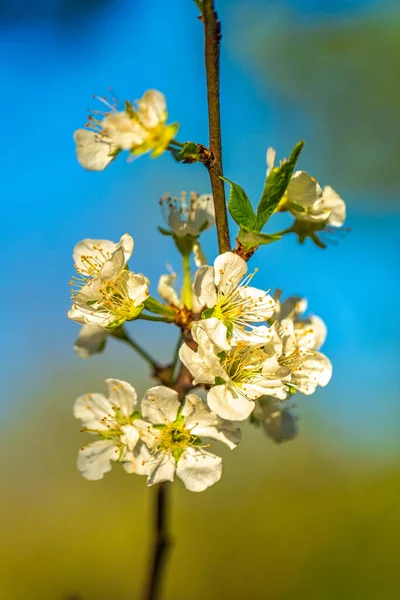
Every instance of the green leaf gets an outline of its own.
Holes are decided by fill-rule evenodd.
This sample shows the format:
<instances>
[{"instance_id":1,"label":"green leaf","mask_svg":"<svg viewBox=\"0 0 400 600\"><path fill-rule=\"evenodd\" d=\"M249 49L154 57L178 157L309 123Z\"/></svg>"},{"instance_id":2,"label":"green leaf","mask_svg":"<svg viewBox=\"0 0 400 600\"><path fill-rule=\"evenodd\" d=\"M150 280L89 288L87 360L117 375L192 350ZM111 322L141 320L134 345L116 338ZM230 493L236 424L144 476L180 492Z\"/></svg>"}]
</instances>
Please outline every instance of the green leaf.
<instances>
[{"instance_id":1,"label":"green leaf","mask_svg":"<svg viewBox=\"0 0 400 600\"><path fill-rule=\"evenodd\" d=\"M203 0L194 0L194 1L196 4L202 15L204 13L203 2Z\"/></svg>"},{"instance_id":2,"label":"green leaf","mask_svg":"<svg viewBox=\"0 0 400 600\"><path fill-rule=\"evenodd\" d=\"M244 190L239 185L221 176L221 179L229 184L231 188L228 206L229 211L232 217L239 226L244 229L250 231L254 230L256 223L256 216L250 201Z\"/></svg>"},{"instance_id":3,"label":"green leaf","mask_svg":"<svg viewBox=\"0 0 400 600\"><path fill-rule=\"evenodd\" d=\"M242 229L240 229L238 236L238 240L243 246L246 250L251 250L251 249L262 245L266 245L272 243L281 239L282 235L272 234L267 234L256 232L248 232Z\"/></svg>"},{"instance_id":4,"label":"green leaf","mask_svg":"<svg viewBox=\"0 0 400 600\"><path fill-rule=\"evenodd\" d=\"M257 211L257 217L255 230L260 231L278 207L280 201L286 191L298 159L304 145L303 140L294 147L288 160L278 167L273 168L266 179L261 199Z\"/></svg>"},{"instance_id":5,"label":"green leaf","mask_svg":"<svg viewBox=\"0 0 400 600\"><path fill-rule=\"evenodd\" d=\"M181 162L181 161L188 162L196 162L200 157L199 148L197 143L191 142L186 142L182 148L171 149L171 153L172 153L176 161Z\"/></svg>"}]
</instances>

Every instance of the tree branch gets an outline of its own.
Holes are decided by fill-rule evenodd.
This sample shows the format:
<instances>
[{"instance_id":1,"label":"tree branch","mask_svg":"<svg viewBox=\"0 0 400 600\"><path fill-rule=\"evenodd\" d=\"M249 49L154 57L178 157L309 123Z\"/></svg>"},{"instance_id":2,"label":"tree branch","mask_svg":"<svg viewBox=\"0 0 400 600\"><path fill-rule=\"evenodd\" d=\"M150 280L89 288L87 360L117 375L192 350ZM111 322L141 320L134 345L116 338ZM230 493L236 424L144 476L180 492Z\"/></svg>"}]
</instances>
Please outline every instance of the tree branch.
<instances>
[{"instance_id":1,"label":"tree branch","mask_svg":"<svg viewBox=\"0 0 400 600\"><path fill-rule=\"evenodd\" d=\"M219 250L222 253L230 250L230 242L224 186L224 182L219 178L223 175L220 115L220 79L219 66L221 29L220 22L214 8L214 0L203 0L203 18L205 33L205 58L208 104L210 148L212 155L211 160L205 163L209 173L214 201Z\"/></svg>"},{"instance_id":2,"label":"tree branch","mask_svg":"<svg viewBox=\"0 0 400 600\"><path fill-rule=\"evenodd\" d=\"M162 580L163 568L167 550L170 545L170 541L167 529L167 499L168 485L165 481L157 485L156 509L155 514L156 518L155 531L155 535L152 552L152 564L149 579L144 597L145 600L156 600L159 598L160 584Z\"/></svg>"}]
</instances>

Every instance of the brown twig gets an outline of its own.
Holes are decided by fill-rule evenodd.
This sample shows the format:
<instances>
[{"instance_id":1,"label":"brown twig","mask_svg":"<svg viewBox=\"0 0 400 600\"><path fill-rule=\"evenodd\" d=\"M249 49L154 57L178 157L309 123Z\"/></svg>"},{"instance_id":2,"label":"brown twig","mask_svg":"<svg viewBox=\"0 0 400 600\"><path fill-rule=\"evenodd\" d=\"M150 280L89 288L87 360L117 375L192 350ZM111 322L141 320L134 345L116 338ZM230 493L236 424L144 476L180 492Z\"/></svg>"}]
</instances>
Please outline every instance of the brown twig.
<instances>
[{"instance_id":1,"label":"brown twig","mask_svg":"<svg viewBox=\"0 0 400 600\"><path fill-rule=\"evenodd\" d=\"M171 543L169 537L167 527L167 513L168 509L167 502L168 483L163 482L157 485L156 492L157 492L156 501L156 511L155 509L156 518L155 537L153 542L152 561L151 569L144 599L147 600L155 600L159 597L160 585L162 579L163 569L165 563L166 553Z\"/></svg>"},{"instance_id":2,"label":"brown twig","mask_svg":"<svg viewBox=\"0 0 400 600\"><path fill-rule=\"evenodd\" d=\"M205 163L209 173L214 201L219 250L222 253L230 250L230 243L224 185L221 178L223 174L222 165L222 151L220 117L220 76L219 69L221 25L214 7L214 0L203 0L205 40L205 58L207 89L209 124L209 135L210 139L209 146L213 159Z\"/></svg>"}]
</instances>

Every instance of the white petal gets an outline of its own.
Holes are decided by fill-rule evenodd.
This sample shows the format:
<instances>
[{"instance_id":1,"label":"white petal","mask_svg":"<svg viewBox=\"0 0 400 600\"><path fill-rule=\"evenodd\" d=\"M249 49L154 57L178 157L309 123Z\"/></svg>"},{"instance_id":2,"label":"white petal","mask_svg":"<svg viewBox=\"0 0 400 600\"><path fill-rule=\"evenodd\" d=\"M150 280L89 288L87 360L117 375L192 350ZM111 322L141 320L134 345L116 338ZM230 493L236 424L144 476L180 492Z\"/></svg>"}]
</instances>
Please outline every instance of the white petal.
<instances>
[{"instance_id":1,"label":"white petal","mask_svg":"<svg viewBox=\"0 0 400 600\"><path fill-rule=\"evenodd\" d=\"M81 420L83 425L89 429L102 430L107 430L107 425L115 421L115 413L112 407L112 402L102 394L96 393L88 393L77 398L74 405L73 411L74 417ZM104 420L108 422L106 424Z\"/></svg>"},{"instance_id":2,"label":"white petal","mask_svg":"<svg viewBox=\"0 0 400 600\"><path fill-rule=\"evenodd\" d=\"M322 196L322 189L316 180L304 171L296 171L293 175L289 183L286 194L288 203L294 203L306 208L311 208ZM302 212L298 213L299 218L302 218Z\"/></svg>"},{"instance_id":3,"label":"white petal","mask_svg":"<svg viewBox=\"0 0 400 600\"><path fill-rule=\"evenodd\" d=\"M141 475L149 475L149 466L148 462L151 458L151 454L149 450L144 443L138 442L133 451L127 451L124 456L123 460L121 461L123 467L127 473L133 473Z\"/></svg>"},{"instance_id":4,"label":"white petal","mask_svg":"<svg viewBox=\"0 0 400 600\"><path fill-rule=\"evenodd\" d=\"M236 421L246 420L254 408L254 402L240 395L233 387L226 385L216 385L208 392L207 399L208 405L216 414L225 419Z\"/></svg>"},{"instance_id":5,"label":"white petal","mask_svg":"<svg viewBox=\"0 0 400 600\"><path fill-rule=\"evenodd\" d=\"M228 351L232 348L227 338L228 334L227 327L223 323L223 322L216 318L210 318L202 320L202 325L212 343L220 350Z\"/></svg>"},{"instance_id":6,"label":"white petal","mask_svg":"<svg viewBox=\"0 0 400 600\"><path fill-rule=\"evenodd\" d=\"M346 217L346 205L343 199L329 186L325 186L323 192L323 197L326 206L331 212L328 220L328 224L336 227L340 227L344 224Z\"/></svg>"},{"instance_id":7,"label":"white petal","mask_svg":"<svg viewBox=\"0 0 400 600\"><path fill-rule=\"evenodd\" d=\"M325 387L330 381L332 374L332 367L331 363L327 357L321 353L313 351L312 356L306 358L302 365L301 369L294 372L292 376L292 380L297 390L306 395L309 395L315 392L317 386Z\"/></svg>"},{"instance_id":8,"label":"white petal","mask_svg":"<svg viewBox=\"0 0 400 600\"><path fill-rule=\"evenodd\" d=\"M200 437L201 439L206 438L214 439L223 442L231 449L237 446L241 439L241 432L229 421L222 419L210 410L207 404L198 396L194 394L187 394L182 412L182 414L185 418L184 424L185 428L191 430L191 434Z\"/></svg>"},{"instance_id":9,"label":"white petal","mask_svg":"<svg viewBox=\"0 0 400 600\"><path fill-rule=\"evenodd\" d=\"M308 318L295 322L295 335L299 347L311 350L317 350L324 344L327 334L327 328L323 320L317 316L313 315Z\"/></svg>"},{"instance_id":10,"label":"white petal","mask_svg":"<svg viewBox=\"0 0 400 600\"><path fill-rule=\"evenodd\" d=\"M188 491L199 492L203 491L214 484L219 481L222 475L222 459L208 452L193 448L188 448L182 455L179 460L177 466L177 475L183 482Z\"/></svg>"},{"instance_id":11,"label":"white petal","mask_svg":"<svg viewBox=\"0 0 400 600\"><path fill-rule=\"evenodd\" d=\"M79 451L77 465L80 472L87 480L98 480L103 478L103 475L111 470L111 461L117 460L119 456L119 450L114 441L108 440L99 440L85 446Z\"/></svg>"},{"instance_id":12,"label":"white petal","mask_svg":"<svg viewBox=\"0 0 400 600\"><path fill-rule=\"evenodd\" d=\"M181 405L179 401L177 392L164 386L156 386L146 391L141 404L142 415L154 424L162 424L175 421L179 409Z\"/></svg>"},{"instance_id":13,"label":"white petal","mask_svg":"<svg viewBox=\"0 0 400 600\"><path fill-rule=\"evenodd\" d=\"M77 158L82 167L91 171L102 171L115 159L115 155L109 155L118 148L111 141L100 135L92 131L81 129L77 129L74 134L74 139L76 143L76 148Z\"/></svg>"},{"instance_id":14,"label":"white petal","mask_svg":"<svg viewBox=\"0 0 400 600\"><path fill-rule=\"evenodd\" d=\"M287 387L284 380L278 378L278 375L274 375L266 378L262 375L257 376L250 380L242 384L242 391L248 398L254 400L264 395L269 395L282 400L287 397ZM287 375L287 380L289 380L289 375Z\"/></svg>"},{"instance_id":15,"label":"white petal","mask_svg":"<svg viewBox=\"0 0 400 600\"><path fill-rule=\"evenodd\" d=\"M125 265L125 257L123 248L119 246L119 248L115 250L110 260L106 261L102 267L99 275L101 280L104 281L110 280L114 278L120 274Z\"/></svg>"},{"instance_id":16,"label":"white petal","mask_svg":"<svg viewBox=\"0 0 400 600\"><path fill-rule=\"evenodd\" d=\"M77 243L74 248L73 253L73 258L75 266L84 274L89 275L92 273L87 269L90 268L85 258L94 259L93 262L104 264L105 261L110 259L115 250L116 244L109 240L87 238Z\"/></svg>"},{"instance_id":17,"label":"white petal","mask_svg":"<svg viewBox=\"0 0 400 600\"><path fill-rule=\"evenodd\" d=\"M175 272L170 274L165 274L160 277L157 290L160 297L164 300L169 304L176 307L181 308L183 305L178 296L174 288L174 285L176 280L176 276Z\"/></svg>"},{"instance_id":18,"label":"white petal","mask_svg":"<svg viewBox=\"0 0 400 600\"><path fill-rule=\"evenodd\" d=\"M245 321L252 322L261 322L266 321L272 317L275 307L275 302L271 296L265 291L250 286L246 286L239 289L238 293L243 300L244 300L243 309L241 316Z\"/></svg>"},{"instance_id":19,"label":"white petal","mask_svg":"<svg viewBox=\"0 0 400 600\"><path fill-rule=\"evenodd\" d=\"M165 96L160 92L156 90L147 90L138 104L138 116L142 124L147 128L153 128L166 120L167 116Z\"/></svg>"},{"instance_id":20,"label":"white petal","mask_svg":"<svg viewBox=\"0 0 400 600\"><path fill-rule=\"evenodd\" d=\"M139 440L139 433L136 427L132 424L128 424L121 427L122 434L120 439L121 443L127 447L129 451L133 451L137 444Z\"/></svg>"},{"instance_id":21,"label":"white petal","mask_svg":"<svg viewBox=\"0 0 400 600\"><path fill-rule=\"evenodd\" d=\"M107 339L109 335L109 331L99 326L86 324L81 327L79 335L74 344L74 349L80 357L86 359L95 354L100 353L104 350Z\"/></svg>"},{"instance_id":22,"label":"white petal","mask_svg":"<svg viewBox=\"0 0 400 600\"><path fill-rule=\"evenodd\" d=\"M134 412L137 406L137 394L135 388L129 383L125 381L117 379L110 378L105 380L108 390L109 400L112 406L120 408L124 415L128 417Z\"/></svg>"},{"instance_id":23,"label":"white petal","mask_svg":"<svg viewBox=\"0 0 400 600\"><path fill-rule=\"evenodd\" d=\"M131 256L133 251L134 245L134 241L132 237L128 234L127 233L123 235L122 235L119 242L118 242L115 247L115 251L116 250L122 247L124 254L125 263L127 263Z\"/></svg>"},{"instance_id":24,"label":"white petal","mask_svg":"<svg viewBox=\"0 0 400 600\"><path fill-rule=\"evenodd\" d=\"M217 257L214 262L215 284L224 295L228 295L231 291L235 289L248 270L246 261L237 255L231 252L225 252Z\"/></svg>"},{"instance_id":25,"label":"white petal","mask_svg":"<svg viewBox=\"0 0 400 600\"><path fill-rule=\"evenodd\" d=\"M207 260L205 255L199 242L195 242L194 241L192 251L193 249L193 254L194 262L197 267L199 267L207 265Z\"/></svg>"},{"instance_id":26,"label":"white petal","mask_svg":"<svg viewBox=\"0 0 400 600\"><path fill-rule=\"evenodd\" d=\"M194 378L193 384L202 383L214 385L216 375L214 373L212 366L201 357L199 353L192 350L187 344L183 344L179 351L179 357L181 361L188 369Z\"/></svg>"},{"instance_id":27,"label":"white petal","mask_svg":"<svg viewBox=\"0 0 400 600\"><path fill-rule=\"evenodd\" d=\"M148 290L150 283L148 279L144 275L140 274L133 273L132 271L127 271L122 274L123 279L126 286L129 298L133 301L135 307L140 307L149 296L149 290Z\"/></svg>"},{"instance_id":28,"label":"white petal","mask_svg":"<svg viewBox=\"0 0 400 600\"><path fill-rule=\"evenodd\" d=\"M201 305L210 308L214 307L217 301L217 292L215 286L215 281L214 268L206 265L204 265L197 270L193 284L193 292Z\"/></svg>"},{"instance_id":29,"label":"white petal","mask_svg":"<svg viewBox=\"0 0 400 600\"><path fill-rule=\"evenodd\" d=\"M161 452L155 457L154 457L147 462L150 475L147 480L147 486L149 486L160 483L164 481L174 481L175 472L176 468L176 463L174 458L169 454Z\"/></svg>"}]
</instances>

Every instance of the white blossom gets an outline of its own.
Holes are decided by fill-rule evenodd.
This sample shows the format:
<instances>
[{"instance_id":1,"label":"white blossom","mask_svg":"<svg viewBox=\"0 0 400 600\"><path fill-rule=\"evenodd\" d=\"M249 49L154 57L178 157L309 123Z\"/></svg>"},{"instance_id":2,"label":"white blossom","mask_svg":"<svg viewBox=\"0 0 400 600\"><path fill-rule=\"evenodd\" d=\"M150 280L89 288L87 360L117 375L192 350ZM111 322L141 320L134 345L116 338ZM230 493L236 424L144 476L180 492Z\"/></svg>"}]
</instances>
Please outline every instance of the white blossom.
<instances>
[{"instance_id":1,"label":"white blossom","mask_svg":"<svg viewBox=\"0 0 400 600\"><path fill-rule=\"evenodd\" d=\"M148 474L146 466L150 453L145 444L140 440L136 422L140 415L137 411L137 395L135 390L129 383L116 379L107 379L108 397L98 393L83 395L76 400L74 407L74 416L82 421L83 426L82 431L98 436L98 440L81 447L78 457L78 469L87 480L97 480L102 478L105 473L111 470L111 462L120 461L127 471L142 474Z\"/></svg>"},{"instance_id":2,"label":"white blossom","mask_svg":"<svg viewBox=\"0 0 400 600\"><path fill-rule=\"evenodd\" d=\"M166 221L174 236L182 237L188 235L194 237L198 237L200 233L209 228L215 224L215 215L213 197L210 193L201 195L197 193L191 192L188 200L186 192L182 192L179 198L169 196L168 194L161 198L160 203Z\"/></svg>"},{"instance_id":3,"label":"white blossom","mask_svg":"<svg viewBox=\"0 0 400 600\"><path fill-rule=\"evenodd\" d=\"M275 312L272 320L279 320L290 319L292 320L297 343L300 346L312 350L319 350L325 341L327 334L327 328L323 320L319 317L315 315L311 315L306 317L303 316L307 309L308 304L306 299L299 296L293 296L289 297L283 302L280 301L281 291L279 290L274 294L275 304Z\"/></svg>"},{"instance_id":4,"label":"white blossom","mask_svg":"<svg viewBox=\"0 0 400 600\"><path fill-rule=\"evenodd\" d=\"M274 346L278 362L281 368L286 370L289 383L291 388L304 394L309 395L316 391L317 386L325 387L329 382L332 375L332 366L328 358L320 352L310 349L308 341L301 332L296 334L294 323L289 317L280 321L276 321L272 329L276 332L272 342Z\"/></svg>"},{"instance_id":5,"label":"white blossom","mask_svg":"<svg viewBox=\"0 0 400 600\"><path fill-rule=\"evenodd\" d=\"M247 418L254 408L254 399L264 395L269 395L281 399L285 399L287 395L287 384L290 380L290 370L280 366L272 338L276 335L274 330L263 326L259 327L258 343L249 344L241 341L227 351L220 352L212 342L204 326L204 321L193 323L191 330L193 338L198 345L197 351L192 350L186 343L181 348L179 354L181 360L194 377L193 385L204 384L211 387L207 395L207 402L210 408L222 418L239 421Z\"/></svg>"},{"instance_id":6,"label":"white blossom","mask_svg":"<svg viewBox=\"0 0 400 600\"><path fill-rule=\"evenodd\" d=\"M77 276L71 279L73 305L68 314L69 318L83 324L88 324L111 328L121 325L125 320L132 320L138 316L148 295L149 280L141 274L136 274L128 270L126 263L132 254L133 246L133 239L126 233L121 238L120 242L116 244L108 240L98 240L86 239L76 245L73 254Z\"/></svg>"},{"instance_id":7,"label":"white blossom","mask_svg":"<svg viewBox=\"0 0 400 600\"><path fill-rule=\"evenodd\" d=\"M304 171L296 171L293 175L286 190L284 206L299 220L336 227L342 226L345 220L346 214L346 208L345 203L335 191L330 186L326 186L323 190L319 184L314 178Z\"/></svg>"},{"instance_id":8,"label":"white blossom","mask_svg":"<svg viewBox=\"0 0 400 600\"><path fill-rule=\"evenodd\" d=\"M137 104L137 108L127 101L124 109L118 109L117 104L108 102L105 98L96 97L105 105L105 112L97 111L90 115L85 129L78 129L74 134L78 161L86 170L101 171L113 160L121 150L127 150L132 155L137 155L152 151L153 158L164 152L179 128L177 124L166 125L167 115L165 96L157 90L148 90Z\"/></svg>"},{"instance_id":9,"label":"white blossom","mask_svg":"<svg viewBox=\"0 0 400 600\"><path fill-rule=\"evenodd\" d=\"M176 291L175 287L177 276L173 271L169 273L161 275L159 281L157 291L161 298L169 305L179 309L183 309L184 305L182 298ZM203 305L199 304L197 296L192 292L192 312L196 314L201 312L203 308Z\"/></svg>"},{"instance_id":10,"label":"white blossom","mask_svg":"<svg viewBox=\"0 0 400 600\"><path fill-rule=\"evenodd\" d=\"M203 325L213 343L223 350L229 351L230 346L242 341L251 343L258 335L257 330L252 324L267 321L274 313L274 300L267 292L250 286L254 273L246 275L248 269L246 261L232 252L227 252L218 256L214 262L214 266L203 266L198 269L193 284L193 290L198 300L198 304L208 308L203 314Z\"/></svg>"},{"instance_id":11,"label":"white blossom","mask_svg":"<svg viewBox=\"0 0 400 600\"><path fill-rule=\"evenodd\" d=\"M182 406L179 401L177 392L163 386L156 386L147 391L141 403L142 418L135 422L141 439L151 451L151 456L147 459L145 467L149 476L146 485L152 485L165 481L173 481L176 474L183 482L186 488L191 491L200 492L217 482L222 477L222 459L206 450L208 446L203 443L204 438L223 442L232 450L239 442L241 437L240 430L236 429L233 424L220 418L212 412L201 398L194 394L187 395Z\"/></svg>"}]
</instances>

